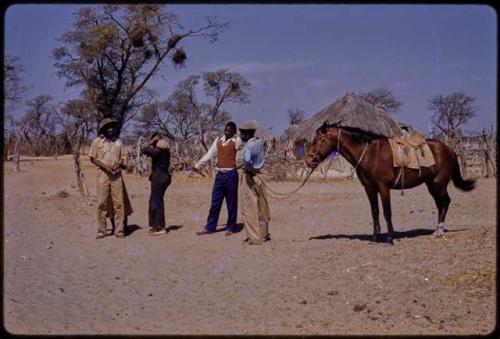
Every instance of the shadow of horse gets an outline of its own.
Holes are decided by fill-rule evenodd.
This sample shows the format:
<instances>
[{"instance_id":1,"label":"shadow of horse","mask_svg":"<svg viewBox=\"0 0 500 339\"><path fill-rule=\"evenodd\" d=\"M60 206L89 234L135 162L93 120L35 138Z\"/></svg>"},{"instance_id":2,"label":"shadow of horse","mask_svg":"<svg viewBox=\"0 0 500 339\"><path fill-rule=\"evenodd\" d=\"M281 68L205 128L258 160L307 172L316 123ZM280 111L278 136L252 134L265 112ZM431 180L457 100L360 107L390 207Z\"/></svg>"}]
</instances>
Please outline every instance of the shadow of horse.
<instances>
[{"instance_id":1,"label":"shadow of horse","mask_svg":"<svg viewBox=\"0 0 500 339\"><path fill-rule=\"evenodd\" d=\"M327 234L308 238L308 240L315 240L338 239L342 239L357 240L371 242L375 242L372 235L366 234L337 234L333 235L331 234ZM420 228L407 231L397 232L396 230L393 234L393 239L414 238L422 236L428 236L434 233L434 229L422 229ZM450 230L447 232L458 232L463 231L468 229L460 229L456 230ZM380 235L383 237L385 237L389 234L385 233Z\"/></svg>"}]
</instances>

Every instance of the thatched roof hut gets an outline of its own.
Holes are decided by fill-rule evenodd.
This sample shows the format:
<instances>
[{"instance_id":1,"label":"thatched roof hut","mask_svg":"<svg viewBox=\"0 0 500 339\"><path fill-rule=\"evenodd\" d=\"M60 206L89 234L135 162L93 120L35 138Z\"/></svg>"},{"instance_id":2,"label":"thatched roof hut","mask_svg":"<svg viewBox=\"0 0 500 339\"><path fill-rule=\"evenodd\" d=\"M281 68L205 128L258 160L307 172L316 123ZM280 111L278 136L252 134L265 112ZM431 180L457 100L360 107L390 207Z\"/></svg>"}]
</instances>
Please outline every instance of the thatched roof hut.
<instances>
[{"instance_id":1,"label":"thatched roof hut","mask_svg":"<svg viewBox=\"0 0 500 339\"><path fill-rule=\"evenodd\" d=\"M255 136L263 140L264 142L269 141L271 141L276 138L275 137L267 127L266 127L260 122L254 119L252 120L251 120L257 127L255 134Z\"/></svg>"},{"instance_id":2,"label":"thatched roof hut","mask_svg":"<svg viewBox=\"0 0 500 339\"><path fill-rule=\"evenodd\" d=\"M353 93L348 93L341 98L337 100L317 113L308 120L294 128L292 137L293 140L303 139L311 141L318 129L326 119L331 123L338 123L340 126L353 127L378 135L390 137L402 135L402 131L397 120L393 118L386 112L376 107Z\"/></svg>"}]
</instances>

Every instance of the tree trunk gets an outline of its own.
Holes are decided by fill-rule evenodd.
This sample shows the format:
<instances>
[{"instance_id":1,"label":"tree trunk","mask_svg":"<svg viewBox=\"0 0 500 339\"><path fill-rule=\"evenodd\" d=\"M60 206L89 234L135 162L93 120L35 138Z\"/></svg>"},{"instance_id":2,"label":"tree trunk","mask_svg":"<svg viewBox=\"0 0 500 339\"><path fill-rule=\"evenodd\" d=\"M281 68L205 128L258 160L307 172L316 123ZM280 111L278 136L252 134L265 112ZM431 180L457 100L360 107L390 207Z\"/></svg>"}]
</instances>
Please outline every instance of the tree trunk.
<instances>
[{"instance_id":1,"label":"tree trunk","mask_svg":"<svg viewBox=\"0 0 500 339\"><path fill-rule=\"evenodd\" d=\"M15 172L19 172L20 170L20 158L23 141L23 139L22 135L18 134L16 140L17 138L16 143L14 151L15 153L15 161L16 165L15 168Z\"/></svg>"},{"instance_id":2,"label":"tree trunk","mask_svg":"<svg viewBox=\"0 0 500 339\"><path fill-rule=\"evenodd\" d=\"M80 158L81 139L79 139L76 147L73 154L74 160L74 167L77 180L77 184L79 192L81 196L90 196L87 184L86 183L84 173L83 174Z\"/></svg>"},{"instance_id":3,"label":"tree trunk","mask_svg":"<svg viewBox=\"0 0 500 339\"><path fill-rule=\"evenodd\" d=\"M136 162L134 171L140 175L144 174L143 173L143 165L141 162L141 145L143 138L144 137L140 136L137 142L136 147Z\"/></svg>"},{"instance_id":4,"label":"tree trunk","mask_svg":"<svg viewBox=\"0 0 500 339\"><path fill-rule=\"evenodd\" d=\"M16 153L15 158L16 164L15 171L18 172L20 171L20 164L21 146L21 142L19 141L17 146L16 149Z\"/></svg>"}]
</instances>

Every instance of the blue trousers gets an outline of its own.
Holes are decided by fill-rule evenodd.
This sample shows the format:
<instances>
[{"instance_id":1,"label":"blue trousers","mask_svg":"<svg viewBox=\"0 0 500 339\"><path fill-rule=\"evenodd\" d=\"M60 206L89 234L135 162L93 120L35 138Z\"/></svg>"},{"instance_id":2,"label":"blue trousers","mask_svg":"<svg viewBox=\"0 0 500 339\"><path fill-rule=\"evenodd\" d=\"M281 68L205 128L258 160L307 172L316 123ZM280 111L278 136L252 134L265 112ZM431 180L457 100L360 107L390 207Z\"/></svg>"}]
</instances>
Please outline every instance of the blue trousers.
<instances>
[{"instance_id":1,"label":"blue trousers","mask_svg":"<svg viewBox=\"0 0 500 339\"><path fill-rule=\"evenodd\" d=\"M222 204L224 197L226 201L228 213L227 226L227 231L235 231L236 227L238 202L238 189L239 175L237 170L232 170L227 172L217 172L213 188L212 195L211 205L205 228L208 231L212 232L216 230L216 225L217 225Z\"/></svg>"}]
</instances>

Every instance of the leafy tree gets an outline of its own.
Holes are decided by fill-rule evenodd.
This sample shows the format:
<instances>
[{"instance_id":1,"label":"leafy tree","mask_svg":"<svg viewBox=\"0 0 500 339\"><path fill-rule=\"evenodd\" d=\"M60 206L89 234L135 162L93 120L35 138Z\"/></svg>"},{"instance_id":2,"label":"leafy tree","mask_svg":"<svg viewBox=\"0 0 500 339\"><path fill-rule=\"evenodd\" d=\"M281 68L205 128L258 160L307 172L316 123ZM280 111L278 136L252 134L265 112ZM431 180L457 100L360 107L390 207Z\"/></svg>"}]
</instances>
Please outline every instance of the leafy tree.
<instances>
[{"instance_id":1,"label":"leafy tree","mask_svg":"<svg viewBox=\"0 0 500 339\"><path fill-rule=\"evenodd\" d=\"M186 38L203 37L214 43L227 24L217 22L213 17L207 17L205 26L193 29L186 29L179 22L176 14L163 5L153 4L144 4L140 5L103 5L95 7L84 7L76 12L72 30L65 33L59 40L63 46L53 51L58 76L66 79L66 86L70 87L74 86L83 87L82 96L92 102L99 119L106 117L115 117L121 126L135 115L143 104L150 102L154 93L146 87L149 80L156 75L167 59L171 59L176 66L183 66L187 57L181 44Z\"/></svg>"}]
</instances>

